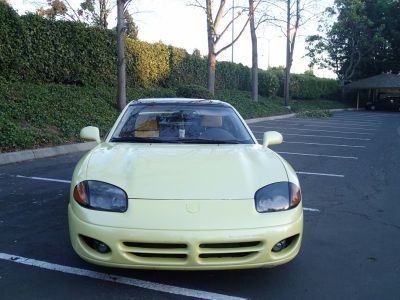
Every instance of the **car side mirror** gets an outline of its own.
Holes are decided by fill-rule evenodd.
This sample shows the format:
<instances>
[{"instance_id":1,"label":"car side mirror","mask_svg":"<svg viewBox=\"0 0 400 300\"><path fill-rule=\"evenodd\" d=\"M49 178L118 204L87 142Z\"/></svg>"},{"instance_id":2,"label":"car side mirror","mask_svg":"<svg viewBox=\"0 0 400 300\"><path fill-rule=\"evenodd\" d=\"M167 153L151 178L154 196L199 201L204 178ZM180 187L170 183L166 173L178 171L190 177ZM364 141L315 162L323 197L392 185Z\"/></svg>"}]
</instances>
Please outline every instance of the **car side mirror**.
<instances>
[{"instance_id":1,"label":"car side mirror","mask_svg":"<svg viewBox=\"0 0 400 300\"><path fill-rule=\"evenodd\" d=\"M96 127L92 126L89 126L82 128L80 132L80 137L85 140L93 140L99 143L101 142L100 137L99 129Z\"/></svg>"},{"instance_id":2,"label":"car side mirror","mask_svg":"<svg viewBox=\"0 0 400 300\"><path fill-rule=\"evenodd\" d=\"M265 132L263 138L263 145L264 147L268 147L270 145L277 145L282 143L283 141L283 137L279 132L273 131L267 131L269 132Z\"/></svg>"}]
</instances>

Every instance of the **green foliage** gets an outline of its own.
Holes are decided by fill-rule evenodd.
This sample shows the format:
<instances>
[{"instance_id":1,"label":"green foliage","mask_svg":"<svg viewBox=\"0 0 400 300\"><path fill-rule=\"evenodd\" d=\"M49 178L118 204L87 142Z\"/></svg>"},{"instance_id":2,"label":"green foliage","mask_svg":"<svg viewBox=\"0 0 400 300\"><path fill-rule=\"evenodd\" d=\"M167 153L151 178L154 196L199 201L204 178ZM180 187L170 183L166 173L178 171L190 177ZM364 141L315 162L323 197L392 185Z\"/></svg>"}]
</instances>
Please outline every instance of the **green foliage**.
<instances>
[{"instance_id":1,"label":"green foliage","mask_svg":"<svg viewBox=\"0 0 400 300\"><path fill-rule=\"evenodd\" d=\"M303 73L306 75L316 77L314 73L313 68L312 70L311 68L307 70Z\"/></svg>"},{"instance_id":2,"label":"green foliage","mask_svg":"<svg viewBox=\"0 0 400 300\"><path fill-rule=\"evenodd\" d=\"M22 80L31 82L60 83L79 85L109 84L114 85L116 80L116 32L98 27L91 27L81 22L61 21L54 21L32 14L19 17L9 6L0 3L0 76L10 80ZM127 78L128 87L153 87L158 86L174 88L186 85L195 84L202 86L207 86L207 59L201 56L198 50L190 55L183 49L165 45L161 43L152 44L128 38L126 40ZM249 91L251 85L250 68L242 65L228 62L217 62L216 85L217 89L236 89ZM267 71L260 70L259 83L260 94L265 96L282 95L283 77L283 68L274 68ZM308 88L304 91L296 85L295 79L293 96L306 99L310 98L325 97L332 94L321 91L325 85L325 81L314 78L312 82L318 88L318 92L314 93ZM303 84L304 80L297 81Z\"/></svg>"},{"instance_id":3,"label":"green foliage","mask_svg":"<svg viewBox=\"0 0 400 300\"><path fill-rule=\"evenodd\" d=\"M192 84L194 83L202 86L206 86L207 82L207 60L196 54L190 55L183 49L170 46L170 60L171 72L168 81L167 85L173 87Z\"/></svg>"},{"instance_id":4,"label":"green foliage","mask_svg":"<svg viewBox=\"0 0 400 300\"><path fill-rule=\"evenodd\" d=\"M296 113L304 111L325 110L337 108L346 108L350 107L347 103L331 100L294 100L290 102L291 110Z\"/></svg>"},{"instance_id":5,"label":"green foliage","mask_svg":"<svg viewBox=\"0 0 400 300\"><path fill-rule=\"evenodd\" d=\"M306 110L298 113L297 116L305 118L327 118L332 116L332 113L328 110Z\"/></svg>"},{"instance_id":6,"label":"green foliage","mask_svg":"<svg viewBox=\"0 0 400 300\"><path fill-rule=\"evenodd\" d=\"M376 23L373 22L368 12L370 7L375 5L374 12L383 6L387 5L387 1L344 0L336 0L333 7L328 7L319 30L323 34L312 35L307 38L308 47L307 45L308 55L311 60L311 65L318 65L323 68L330 68L337 74L339 79L344 83L352 79L379 73L385 71L392 70L392 66L387 65L385 70L381 62L387 60L387 53L391 46L388 40L383 37L384 29L386 26L385 22L391 22L391 18L386 17L382 10L376 19ZM337 20L333 23L331 22L332 18ZM399 19L398 13L395 18Z\"/></svg>"},{"instance_id":7,"label":"green foliage","mask_svg":"<svg viewBox=\"0 0 400 300\"><path fill-rule=\"evenodd\" d=\"M126 30L126 36L129 38L136 40L138 40L138 26L137 26L128 10L125 10L124 13L124 18Z\"/></svg>"},{"instance_id":8,"label":"green foliage","mask_svg":"<svg viewBox=\"0 0 400 300\"><path fill-rule=\"evenodd\" d=\"M90 125L99 127L102 135L108 132L118 115L115 105L116 87L108 85L82 86L55 84L38 84L23 82L10 82L0 78L0 152L11 151L74 142L79 141L79 132L82 127ZM281 98L268 98L261 96L258 103L251 101L251 92L229 89L217 90L215 98L231 103L241 114L245 118L251 118L288 113ZM152 88L128 87L127 94L129 100L144 98L176 97L177 93L172 88ZM296 111L345 107L345 105L334 101L293 101L292 109Z\"/></svg>"},{"instance_id":9,"label":"green foliage","mask_svg":"<svg viewBox=\"0 0 400 300\"><path fill-rule=\"evenodd\" d=\"M216 90L216 99L222 100L229 103L234 106L245 119L261 117L280 114L284 114L289 113L288 109L283 106L283 100L279 98L268 98L261 96L259 97L259 101L255 102L251 100L251 93L247 91L244 91L228 89L226 90Z\"/></svg>"},{"instance_id":10,"label":"green foliage","mask_svg":"<svg viewBox=\"0 0 400 300\"><path fill-rule=\"evenodd\" d=\"M127 80L132 85L136 84L142 87L161 86L165 85L167 79L170 73L170 67L169 62L170 56L168 46L161 43L150 44L150 43L143 42L130 39L126 39L127 76Z\"/></svg>"},{"instance_id":11,"label":"green foliage","mask_svg":"<svg viewBox=\"0 0 400 300\"><path fill-rule=\"evenodd\" d=\"M20 50L22 46L22 42L23 40L19 33L22 31L22 24L21 20L16 12L6 3L0 1L0 72L0 77L1 75L5 78L12 79L19 76L18 68L21 68L23 63L23 58L22 54Z\"/></svg>"},{"instance_id":12,"label":"green foliage","mask_svg":"<svg viewBox=\"0 0 400 300\"><path fill-rule=\"evenodd\" d=\"M259 94L263 96L268 96L266 97L275 96L277 93L280 85L279 83L279 79L276 73L276 72L271 71L267 70L269 71L259 71L258 75L259 83Z\"/></svg>"},{"instance_id":13,"label":"green foliage","mask_svg":"<svg viewBox=\"0 0 400 300\"><path fill-rule=\"evenodd\" d=\"M82 23L77 22L59 21L55 22L36 15L29 14L19 17L7 6L0 4L0 40L5 42L0 43L0 76L10 79L46 82L73 83L84 84L102 82L113 82L115 75L115 33L111 31L87 26Z\"/></svg>"},{"instance_id":14,"label":"green foliage","mask_svg":"<svg viewBox=\"0 0 400 300\"><path fill-rule=\"evenodd\" d=\"M40 84L0 81L0 152L32 148L57 144L75 142L79 140L79 132L81 128L90 125L99 127L102 134L106 134L119 114L115 106L116 87L102 85L82 87L78 86L57 84ZM176 97L175 91L170 89L152 88L147 89L137 88L128 88L127 95L130 100L142 98L157 97Z\"/></svg>"},{"instance_id":15,"label":"green foliage","mask_svg":"<svg viewBox=\"0 0 400 300\"><path fill-rule=\"evenodd\" d=\"M236 64L229 62L217 62L216 71L216 89L233 89L246 90L250 90L251 81L250 68L247 67L241 64Z\"/></svg>"},{"instance_id":16,"label":"green foliage","mask_svg":"<svg viewBox=\"0 0 400 300\"><path fill-rule=\"evenodd\" d=\"M185 85L187 86L182 86L177 89L176 94L178 97L189 98L209 99L213 99L214 96L204 87L197 85Z\"/></svg>"},{"instance_id":17,"label":"green foliage","mask_svg":"<svg viewBox=\"0 0 400 300\"><path fill-rule=\"evenodd\" d=\"M327 99L336 97L340 90L340 86L338 80L319 78L312 76L301 74L291 74L290 89L291 96L296 99Z\"/></svg>"}]
</instances>

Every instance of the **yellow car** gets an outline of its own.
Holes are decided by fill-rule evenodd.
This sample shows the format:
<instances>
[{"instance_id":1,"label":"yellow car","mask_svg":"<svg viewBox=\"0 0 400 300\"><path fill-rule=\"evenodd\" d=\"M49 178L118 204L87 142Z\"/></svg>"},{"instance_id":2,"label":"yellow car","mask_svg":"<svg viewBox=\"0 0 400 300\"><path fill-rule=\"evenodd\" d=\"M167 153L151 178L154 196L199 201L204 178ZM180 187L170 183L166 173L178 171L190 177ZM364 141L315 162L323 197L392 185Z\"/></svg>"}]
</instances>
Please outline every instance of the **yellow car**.
<instances>
[{"instance_id":1,"label":"yellow car","mask_svg":"<svg viewBox=\"0 0 400 300\"><path fill-rule=\"evenodd\" d=\"M81 130L81 138L98 141L98 145L83 157L78 163L73 174L69 207L69 227L71 243L77 254L86 261L99 265L126 268L188 270L238 269L276 266L290 261L299 253L303 228L303 213L300 186L295 172L286 161L267 146L282 143L282 135L277 132L265 132L262 146L258 142L238 112L229 104L215 100L181 99L145 99L131 102L123 111L102 143L97 127L86 127Z\"/></svg>"}]
</instances>

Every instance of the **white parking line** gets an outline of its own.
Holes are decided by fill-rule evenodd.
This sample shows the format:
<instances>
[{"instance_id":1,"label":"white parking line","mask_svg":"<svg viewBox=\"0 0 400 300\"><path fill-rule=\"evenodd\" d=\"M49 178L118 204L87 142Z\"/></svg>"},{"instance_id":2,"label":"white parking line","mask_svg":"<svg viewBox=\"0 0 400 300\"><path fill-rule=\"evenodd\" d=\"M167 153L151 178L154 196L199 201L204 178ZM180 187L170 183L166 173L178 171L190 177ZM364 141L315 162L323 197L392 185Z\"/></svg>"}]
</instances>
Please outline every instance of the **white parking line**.
<instances>
[{"instance_id":1,"label":"white parking line","mask_svg":"<svg viewBox=\"0 0 400 300\"><path fill-rule=\"evenodd\" d=\"M379 120L367 120L361 119L345 118L333 117L331 118L318 119L314 119L312 120L319 121L336 121L334 120L341 122L348 122L353 123L351 122L360 123L374 123L372 124L378 123L382 123L385 121L381 119ZM308 118L309 119L302 118L298 118L296 119L307 120L311 120Z\"/></svg>"},{"instance_id":2,"label":"white parking line","mask_svg":"<svg viewBox=\"0 0 400 300\"><path fill-rule=\"evenodd\" d=\"M306 211L316 212L320 212L320 210L319 209L305 208L303 206L303 210Z\"/></svg>"},{"instance_id":3,"label":"white parking line","mask_svg":"<svg viewBox=\"0 0 400 300\"><path fill-rule=\"evenodd\" d=\"M282 143L293 144L304 144L309 145L326 146L331 146L342 147L359 148L366 148L366 146L357 145L353 145L337 144L333 144L319 143L301 142L297 142L285 141Z\"/></svg>"},{"instance_id":4,"label":"white parking line","mask_svg":"<svg viewBox=\"0 0 400 300\"><path fill-rule=\"evenodd\" d=\"M285 130L286 129L291 130L308 131L325 132L333 133L350 134L370 135L374 134L372 133L366 133L354 132L336 131L328 130L310 129L299 128L285 127L281 127L269 126L268 128L275 130L275 129L279 130L281 129ZM267 128L265 127L264 127L262 128Z\"/></svg>"},{"instance_id":5,"label":"white parking line","mask_svg":"<svg viewBox=\"0 0 400 300\"><path fill-rule=\"evenodd\" d=\"M371 131L375 131L378 129L376 128L362 128L358 126L357 127L349 126L338 126L334 125L334 126L329 125L325 125L312 123L313 124L301 123L289 123L289 122L284 124L282 123L278 125L282 126L286 125L291 126L302 126L306 127L329 128L349 129L356 130ZM250 127L256 127L254 126L265 127L272 127L270 126L274 123L272 122L271 122L264 126L262 125L250 125ZM345 125L347 124L342 124Z\"/></svg>"},{"instance_id":6,"label":"white parking line","mask_svg":"<svg viewBox=\"0 0 400 300\"><path fill-rule=\"evenodd\" d=\"M333 146L342 147L359 148L367 148L366 146L356 145L337 144L325 143L321 143L305 142L287 141L283 141L283 143L290 144L302 144L309 145L326 146ZM264 141L261 139L257 139L257 141L262 143Z\"/></svg>"},{"instance_id":7,"label":"white parking line","mask_svg":"<svg viewBox=\"0 0 400 300\"><path fill-rule=\"evenodd\" d=\"M371 122L367 123L357 122L349 122L333 121L335 120L329 121L310 121L307 119L303 120L295 119L297 120L292 120L288 121L284 120L275 120L272 122L277 122L281 123L286 122L295 122L304 124L304 123L323 124L329 124L336 125L334 124L340 125L355 126L359 126L364 127L362 126L371 127L375 127L379 126L384 123L372 124Z\"/></svg>"},{"instance_id":8,"label":"white parking line","mask_svg":"<svg viewBox=\"0 0 400 300\"><path fill-rule=\"evenodd\" d=\"M381 123L385 121L381 119L356 119L340 118L333 118L329 120L334 120L342 122L342 121L349 122L370 122Z\"/></svg>"},{"instance_id":9,"label":"white parking line","mask_svg":"<svg viewBox=\"0 0 400 300\"><path fill-rule=\"evenodd\" d=\"M351 117L343 116L345 117L339 116L335 116L330 119L332 120L339 120L356 121L372 121L383 122L384 120L383 118L379 117L380 118L364 117L354 117L356 118Z\"/></svg>"},{"instance_id":10,"label":"white parking line","mask_svg":"<svg viewBox=\"0 0 400 300\"><path fill-rule=\"evenodd\" d=\"M67 180L54 179L50 178L37 177L33 177L18 175L14 176L18 178L23 178L36 180L49 181L54 182L67 183L71 183L71 181Z\"/></svg>"},{"instance_id":11,"label":"white parking line","mask_svg":"<svg viewBox=\"0 0 400 300\"><path fill-rule=\"evenodd\" d=\"M12 255L5 253L0 253L0 259L6 261L54 271L101 280L104 281L117 283L160 292L182 296L204 299L236 300L241 300L246 298L238 297L215 293L192 289L185 288L136 279L128 277L109 274L73 267L66 266L28 258L19 256Z\"/></svg>"},{"instance_id":12,"label":"white parking line","mask_svg":"<svg viewBox=\"0 0 400 300\"><path fill-rule=\"evenodd\" d=\"M302 125L305 127L319 127L330 128L334 128L347 129L350 127L334 126L319 125L307 124ZM378 129L374 128L357 128L351 127L351 129L356 130L372 131L376 131ZM301 124L296 124L299 125Z\"/></svg>"},{"instance_id":13,"label":"white parking line","mask_svg":"<svg viewBox=\"0 0 400 300\"><path fill-rule=\"evenodd\" d=\"M346 177L344 175L336 174L323 173L307 172L297 171L299 172L295 172L298 174L303 175L312 175L319 176L336 177L342 178Z\"/></svg>"},{"instance_id":14,"label":"white parking line","mask_svg":"<svg viewBox=\"0 0 400 300\"><path fill-rule=\"evenodd\" d=\"M282 133L283 136L288 135L296 136L309 137L313 137L328 138L339 139L352 140L356 140L369 141L372 139L366 138L361 138L349 137L331 136L313 135L309 135L289 133ZM253 133L260 134L264 132L254 132L253 130Z\"/></svg>"},{"instance_id":15,"label":"white parking line","mask_svg":"<svg viewBox=\"0 0 400 300\"><path fill-rule=\"evenodd\" d=\"M326 138L339 139L352 140L356 140L369 141L372 139L366 138L362 138L348 137L334 136L330 136L312 135L295 134L285 133L281 133L284 135L300 136L307 137L313 137Z\"/></svg>"},{"instance_id":16,"label":"white parking line","mask_svg":"<svg viewBox=\"0 0 400 300\"><path fill-rule=\"evenodd\" d=\"M347 156L339 156L329 155L315 154L303 153L289 152L285 152L277 151L275 152L279 154L296 155L304 156L321 157L331 158L348 159L353 159L357 160L358 158L359 157Z\"/></svg>"}]
</instances>

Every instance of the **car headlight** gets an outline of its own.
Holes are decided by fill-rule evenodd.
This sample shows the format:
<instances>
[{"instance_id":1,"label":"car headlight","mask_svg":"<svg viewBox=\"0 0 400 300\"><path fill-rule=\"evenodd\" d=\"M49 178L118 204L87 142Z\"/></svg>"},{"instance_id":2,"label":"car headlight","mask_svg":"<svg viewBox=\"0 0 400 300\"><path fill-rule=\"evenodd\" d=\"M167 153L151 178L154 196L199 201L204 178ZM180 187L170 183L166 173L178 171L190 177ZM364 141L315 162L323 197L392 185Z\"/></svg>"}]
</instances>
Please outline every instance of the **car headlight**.
<instances>
[{"instance_id":1,"label":"car headlight","mask_svg":"<svg viewBox=\"0 0 400 300\"><path fill-rule=\"evenodd\" d=\"M81 205L87 208L98 210L118 212L125 212L127 209L128 197L124 190L111 184L99 181L87 180L89 181L83 181L76 185L74 189L73 196L76 201Z\"/></svg>"},{"instance_id":2,"label":"car headlight","mask_svg":"<svg viewBox=\"0 0 400 300\"><path fill-rule=\"evenodd\" d=\"M278 182L262 187L256 192L254 197L255 201L256 210L261 213L268 212L273 212L287 210L296 207L300 203L301 199L301 193L300 189L296 184L289 182Z\"/></svg>"}]
</instances>

